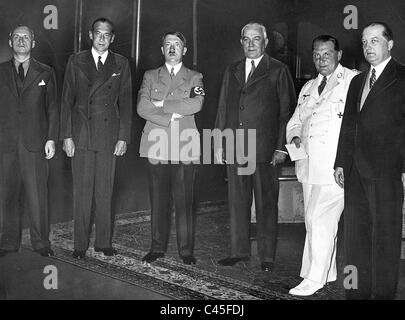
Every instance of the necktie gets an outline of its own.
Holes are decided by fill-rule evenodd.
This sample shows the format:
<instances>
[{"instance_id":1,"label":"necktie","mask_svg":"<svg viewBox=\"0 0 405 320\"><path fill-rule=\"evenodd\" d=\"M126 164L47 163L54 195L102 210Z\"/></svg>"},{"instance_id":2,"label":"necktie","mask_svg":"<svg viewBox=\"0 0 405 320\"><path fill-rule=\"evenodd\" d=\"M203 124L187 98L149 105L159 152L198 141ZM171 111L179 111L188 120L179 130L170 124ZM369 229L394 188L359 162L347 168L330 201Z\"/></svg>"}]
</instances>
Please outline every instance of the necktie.
<instances>
[{"instance_id":1,"label":"necktie","mask_svg":"<svg viewBox=\"0 0 405 320\"><path fill-rule=\"evenodd\" d=\"M324 75L320 85L318 87L318 92L320 96L325 87L326 85L327 79L326 75L325 77Z\"/></svg>"},{"instance_id":2,"label":"necktie","mask_svg":"<svg viewBox=\"0 0 405 320\"><path fill-rule=\"evenodd\" d=\"M374 68L372 69L372 73L371 75L369 84L370 88L371 89L374 84L376 80L376 72Z\"/></svg>"},{"instance_id":3,"label":"necktie","mask_svg":"<svg viewBox=\"0 0 405 320\"><path fill-rule=\"evenodd\" d=\"M175 76L174 71L174 67L171 68L170 77L173 79Z\"/></svg>"},{"instance_id":4,"label":"necktie","mask_svg":"<svg viewBox=\"0 0 405 320\"><path fill-rule=\"evenodd\" d=\"M248 76L247 81L251 78L252 75L256 68L255 65L254 60L251 60L251 65L252 63L251 69Z\"/></svg>"},{"instance_id":5,"label":"necktie","mask_svg":"<svg viewBox=\"0 0 405 320\"><path fill-rule=\"evenodd\" d=\"M101 60L101 56L99 56L97 66L98 71L101 72L103 71L103 68L104 66Z\"/></svg>"},{"instance_id":6,"label":"necktie","mask_svg":"<svg viewBox=\"0 0 405 320\"><path fill-rule=\"evenodd\" d=\"M25 77L24 72L23 63L20 63L18 67L18 74L21 81L23 82Z\"/></svg>"}]
</instances>

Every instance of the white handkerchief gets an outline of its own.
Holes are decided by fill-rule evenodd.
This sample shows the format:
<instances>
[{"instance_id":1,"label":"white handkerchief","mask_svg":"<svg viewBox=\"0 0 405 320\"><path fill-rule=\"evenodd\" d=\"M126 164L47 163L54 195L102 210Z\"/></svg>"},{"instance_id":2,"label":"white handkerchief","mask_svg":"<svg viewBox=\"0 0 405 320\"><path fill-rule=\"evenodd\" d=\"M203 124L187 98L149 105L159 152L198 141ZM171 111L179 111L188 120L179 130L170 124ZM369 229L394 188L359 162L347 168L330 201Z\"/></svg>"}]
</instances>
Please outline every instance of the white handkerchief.
<instances>
[{"instance_id":1,"label":"white handkerchief","mask_svg":"<svg viewBox=\"0 0 405 320\"><path fill-rule=\"evenodd\" d=\"M289 154L291 161L301 160L302 159L306 159L308 156L303 146L303 144L300 144L300 148L297 148L295 144L293 143L289 144L287 144L285 145Z\"/></svg>"},{"instance_id":2,"label":"white handkerchief","mask_svg":"<svg viewBox=\"0 0 405 320\"><path fill-rule=\"evenodd\" d=\"M40 84L39 82L38 85L39 86L43 86L47 84L43 81L45 80L41 80Z\"/></svg>"},{"instance_id":3,"label":"white handkerchief","mask_svg":"<svg viewBox=\"0 0 405 320\"><path fill-rule=\"evenodd\" d=\"M113 73L112 76L113 77L121 75L119 74L121 73L115 74L117 73Z\"/></svg>"}]
</instances>

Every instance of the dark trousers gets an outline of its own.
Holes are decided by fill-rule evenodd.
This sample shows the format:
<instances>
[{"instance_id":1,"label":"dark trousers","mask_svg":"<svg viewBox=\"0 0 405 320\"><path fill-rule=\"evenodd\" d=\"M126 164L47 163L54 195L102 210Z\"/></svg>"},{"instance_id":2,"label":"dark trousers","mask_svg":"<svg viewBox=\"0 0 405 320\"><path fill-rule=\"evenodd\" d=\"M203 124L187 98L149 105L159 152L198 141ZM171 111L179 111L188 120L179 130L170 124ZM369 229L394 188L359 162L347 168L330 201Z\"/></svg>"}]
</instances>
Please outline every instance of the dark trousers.
<instances>
[{"instance_id":1,"label":"dark trousers","mask_svg":"<svg viewBox=\"0 0 405 320\"><path fill-rule=\"evenodd\" d=\"M193 255L194 246L195 224L195 214L193 204L195 168L193 164L174 164L170 163L166 164L153 164L149 163L149 168L150 182L149 186L151 205L151 219L152 239L151 252L162 253L166 252L170 233L170 229L172 209L172 205L174 201L178 253L181 257Z\"/></svg>"},{"instance_id":2,"label":"dark trousers","mask_svg":"<svg viewBox=\"0 0 405 320\"><path fill-rule=\"evenodd\" d=\"M346 265L356 266L358 273L358 289L346 289L346 299L394 299L396 291L400 259L402 223L402 212L403 190L400 173L396 179L372 180L362 177L354 165L349 175L345 177L345 198L344 221L345 251Z\"/></svg>"},{"instance_id":3,"label":"dark trousers","mask_svg":"<svg viewBox=\"0 0 405 320\"><path fill-rule=\"evenodd\" d=\"M36 152L29 152L20 141L15 152L1 154L1 169L0 173L1 195L1 210L3 213L3 232L0 247L6 250L16 250L20 247L21 237L21 227L23 206L19 205L20 196L21 191L23 191L28 204L29 217L30 221L30 229L31 243L34 250L50 246L49 237L48 206L48 191L47 187L48 173L48 160L46 160L44 151Z\"/></svg>"},{"instance_id":4,"label":"dark trousers","mask_svg":"<svg viewBox=\"0 0 405 320\"><path fill-rule=\"evenodd\" d=\"M106 152L92 151L81 149L76 149L75 154L72 160L73 184L73 202L74 230L74 249L84 251L88 249L92 223L92 212L93 210L95 221L95 242L94 246L100 248L109 248L112 246L113 222L111 203L115 171L115 166L116 158L111 151Z\"/></svg>"},{"instance_id":5,"label":"dark trousers","mask_svg":"<svg viewBox=\"0 0 405 320\"><path fill-rule=\"evenodd\" d=\"M256 170L252 175L238 175L238 169L239 165L235 164L227 165L228 183L228 198L230 217L231 247L231 257L243 257L250 256L250 246L249 237L252 199L252 191L254 189L257 224L257 238L259 258L263 262L273 262L275 259L277 236L279 185L278 178L278 168L268 163L257 163Z\"/></svg>"}]
</instances>

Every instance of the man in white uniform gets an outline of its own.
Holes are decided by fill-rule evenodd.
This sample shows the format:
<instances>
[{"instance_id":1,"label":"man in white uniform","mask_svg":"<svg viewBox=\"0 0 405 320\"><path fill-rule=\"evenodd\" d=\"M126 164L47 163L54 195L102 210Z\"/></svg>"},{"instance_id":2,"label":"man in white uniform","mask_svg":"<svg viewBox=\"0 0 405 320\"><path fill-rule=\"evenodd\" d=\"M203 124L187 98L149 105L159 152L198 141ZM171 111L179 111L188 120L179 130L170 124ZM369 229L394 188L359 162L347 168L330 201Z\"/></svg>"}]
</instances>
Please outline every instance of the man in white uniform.
<instances>
[{"instance_id":1,"label":"man in white uniform","mask_svg":"<svg viewBox=\"0 0 405 320\"><path fill-rule=\"evenodd\" d=\"M328 282L336 281L336 238L339 219L344 207L344 191L334 183L333 169L346 96L351 80L358 73L342 66L339 62L342 55L337 38L327 35L322 35L315 38L312 43L313 55L313 60L318 76L305 84L300 93L297 107L287 126L286 133L288 143L294 143L297 148L304 148L309 157L296 161L296 174L303 187L305 214L306 236L300 276L304 279L299 285L289 291L290 294L301 296L310 296L320 289Z\"/></svg>"}]
</instances>

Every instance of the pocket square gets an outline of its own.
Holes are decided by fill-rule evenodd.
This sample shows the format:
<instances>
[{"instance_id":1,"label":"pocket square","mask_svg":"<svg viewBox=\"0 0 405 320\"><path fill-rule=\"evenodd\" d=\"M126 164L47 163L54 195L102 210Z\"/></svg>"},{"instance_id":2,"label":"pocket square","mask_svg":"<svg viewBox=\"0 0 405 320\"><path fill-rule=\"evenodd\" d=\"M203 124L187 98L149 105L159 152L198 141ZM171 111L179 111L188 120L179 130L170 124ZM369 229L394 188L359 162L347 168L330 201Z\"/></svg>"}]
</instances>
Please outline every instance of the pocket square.
<instances>
[{"instance_id":1,"label":"pocket square","mask_svg":"<svg viewBox=\"0 0 405 320\"><path fill-rule=\"evenodd\" d=\"M112 76L113 77L119 76L121 74L119 73L113 73Z\"/></svg>"},{"instance_id":2,"label":"pocket square","mask_svg":"<svg viewBox=\"0 0 405 320\"><path fill-rule=\"evenodd\" d=\"M43 81L45 80L41 80L40 84L39 82L38 85L39 86L44 86L47 84Z\"/></svg>"}]
</instances>

